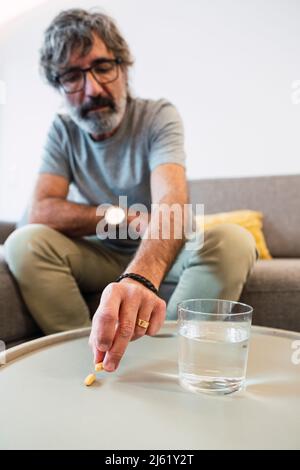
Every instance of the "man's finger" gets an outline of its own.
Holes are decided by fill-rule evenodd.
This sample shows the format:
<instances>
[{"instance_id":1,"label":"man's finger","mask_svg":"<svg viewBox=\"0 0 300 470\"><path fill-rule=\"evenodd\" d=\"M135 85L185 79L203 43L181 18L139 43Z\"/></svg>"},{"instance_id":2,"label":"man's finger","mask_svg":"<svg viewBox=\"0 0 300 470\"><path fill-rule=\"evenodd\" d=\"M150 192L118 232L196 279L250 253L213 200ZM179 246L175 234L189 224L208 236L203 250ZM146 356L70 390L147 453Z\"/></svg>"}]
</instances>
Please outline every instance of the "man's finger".
<instances>
[{"instance_id":1,"label":"man's finger","mask_svg":"<svg viewBox=\"0 0 300 470\"><path fill-rule=\"evenodd\" d=\"M103 362L103 361L105 354L105 353L98 350L96 344L96 340L93 333L91 332L88 343L92 350L93 356L93 360L96 365L99 362Z\"/></svg>"},{"instance_id":2,"label":"man's finger","mask_svg":"<svg viewBox=\"0 0 300 470\"><path fill-rule=\"evenodd\" d=\"M93 350L94 362L96 364L100 362L103 362L105 356L105 352L99 351L96 345L96 344L95 340L93 343L92 350Z\"/></svg>"},{"instance_id":3,"label":"man's finger","mask_svg":"<svg viewBox=\"0 0 300 470\"><path fill-rule=\"evenodd\" d=\"M153 309L153 304L151 301L151 303L140 306L137 317L136 322L134 333L132 340L135 340L145 335L147 330L149 327L151 321L151 316ZM139 319L150 323L149 324L146 328L138 325L138 321Z\"/></svg>"},{"instance_id":4,"label":"man's finger","mask_svg":"<svg viewBox=\"0 0 300 470\"><path fill-rule=\"evenodd\" d=\"M92 329L95 340L95 344L99 352L106 352L112 347L119 315L119 311L121 302L121 298L118 291L111 283L103 292L99 306L94 316L93 321Z\"/></svg>"},{"instance_id":5,"label":"man's finger","mask_svg":"<svg viewBox=\"0 0 300 470\"><path fill-rule=\"evenodd\" d=\"M118 367L119 363L123 356L128 344L132 337L134 333L135 325L138 309L138 304L131 302L124 302L121 306L120 310L119 323L116 332L114 341L112 346L106 354L104 361L104 366L105 370L109 371L113 371Z\"/></svg>"},{"instance_id":6,"label":"man's finger","mask_svg":"<svg viewBox=\"0 0 300 470\"><path fill-rule=\"evenodd\" d=\"M165 320L166 310L166 302L161 299L159 299L156 303L153 309L151 316L151 321L146 332L146 334L152 336L158 333L158 332L163 325Z\"/></svg>"}]
</instances>

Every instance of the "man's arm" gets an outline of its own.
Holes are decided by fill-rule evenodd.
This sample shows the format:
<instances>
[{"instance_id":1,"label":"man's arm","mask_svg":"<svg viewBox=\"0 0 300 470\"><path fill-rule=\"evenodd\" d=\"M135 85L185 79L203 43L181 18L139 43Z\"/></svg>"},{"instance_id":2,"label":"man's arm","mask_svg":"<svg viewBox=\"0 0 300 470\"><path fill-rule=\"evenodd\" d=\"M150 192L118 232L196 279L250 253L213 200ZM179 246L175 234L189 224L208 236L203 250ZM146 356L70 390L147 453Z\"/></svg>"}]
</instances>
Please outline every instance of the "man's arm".
<instances>
[{"instance_id":1,"label":"man's arm","mask_svg":"<svg viewBox=\"0 0 300 470\"><path fill-rule=\"evenodd\" d=\"M70 202L66 200L68 194L69 186L68 180L64 177L47 173L44 173L39 175L35 188L29 215L29 223L39 223L47 225L71 237L78 237L96 234L96 226L100 219L96 214L96 207L87 205Z\"/></svg>"},{"instance_id":2,"label":"man's arm","mask_svg":"<svg viewBox=\"0 0 300 470\"><path fill-rule=\"evenodd\" d=\"M151 212L151 220L147 231L149 239L143 239L134 258L126 270L126 272L132 272L140 274L147 278L158 288L180 249L181 249L184 243L184 233L183 218L176 221L176 213L170 211L169 216L166 214L162 216L170 218L167 220L159 220L159 206L165 205L166 208L176 204L183 217L183 212L184 206L188 201L187 187L184 167L176 164L165 164L157 166L151 175L151 184L152 204L157 205L157 209ZM174 239L174 224L182 224L176 227L178 233L181 233L181 239ZM165 237L168 233L168 228L170 228L170 238L162 239L164 229ZM156 238L151 240L151 234L155 234ZM160 213L164 214L162 210Z\"/></svg>"},{"instance_id":3,"label":"man's arm","mask_svg":"<svg viewBox=\"0 0 300 470\"><path fill-rule=\"evenodd\" d=\"M138 338L145 334L145 329L136 325L137 318L150 322L146 334L151 335L156 334L164 323L166 308L166 303L151 291L136 281L125 277L121 282L109 284L102 293L100 304L94 316L91 334L89 341L94 353L95 363L104 361L104 368L108 371L112 371L117 368L130 340ZM133 272L144 276L149 279L158 287L167 271L171 265L184 242L183 238L179 239L143 239L135 256L125 272ZM151 174L151 187L153 202L161 204L179 204L182 208L188 199L184 167L176 164L165 164L158 166ZM148 229L153 228L155 232L158 228L153 226L156 219L152 214Z\"/></svg>"}]
</instances>

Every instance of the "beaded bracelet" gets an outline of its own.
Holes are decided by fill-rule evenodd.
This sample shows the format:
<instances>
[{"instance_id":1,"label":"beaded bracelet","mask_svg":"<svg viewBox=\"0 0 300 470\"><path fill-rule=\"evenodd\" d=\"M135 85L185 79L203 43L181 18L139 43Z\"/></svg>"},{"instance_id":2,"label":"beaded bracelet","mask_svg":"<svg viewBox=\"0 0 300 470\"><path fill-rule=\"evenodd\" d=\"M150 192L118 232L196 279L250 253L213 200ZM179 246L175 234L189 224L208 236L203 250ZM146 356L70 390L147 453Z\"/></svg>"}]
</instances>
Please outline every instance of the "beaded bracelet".
<instances>
[{"instance_id":1,"label":"beaded bracelet","mask_svg":"<svg viewBox=\"0 0 300 470\"><path fill-rule=\"evenodd\" d=\"M125 278L130 278L135 280L141 283L142 284L157 295L158 296L159 295L158 290L153 284L152 282L143 276L140 275L135 273L126 273L121 275L116 279L115 283L116 282L118 282Z\"/></svg>"}]
</instances>

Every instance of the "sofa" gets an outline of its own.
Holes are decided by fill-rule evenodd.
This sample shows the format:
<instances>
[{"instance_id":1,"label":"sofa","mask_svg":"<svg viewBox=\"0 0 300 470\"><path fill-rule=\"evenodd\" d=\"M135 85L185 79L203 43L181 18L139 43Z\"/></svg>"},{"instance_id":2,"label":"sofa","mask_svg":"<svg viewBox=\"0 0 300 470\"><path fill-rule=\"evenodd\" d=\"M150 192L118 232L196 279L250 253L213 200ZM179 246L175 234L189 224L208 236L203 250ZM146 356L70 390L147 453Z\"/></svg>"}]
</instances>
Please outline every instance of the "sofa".
<instances>
[{"instance_id":1,"label":"sofa","mask_svg":"<svg viewBox=\"0 0 300 470\"><path fill-rule=\"evenodd\" d=\"M289 330L300 331L300 179L300 175L288 175L286 176L269 176L237 178L195 180L189 182L191 203L204 203L205 214L243 209L249 209L261 211L264 215L264 225L263 229L267 245L273 258L269 260L258 260L244 288L240 300L254 307L253 324ZM4 341L8 347L40 336L42 333L30 315L22 299L17 286L8 269L3 257L3 249L1 245L15 228L15 224L11 223L0 222L0 340ZM85 298L91 312L94 312L98 304L100 292ZM161 296L167 300L174 289L174 285L164 283L161 288Z\"/></svg>"}]
</instances>

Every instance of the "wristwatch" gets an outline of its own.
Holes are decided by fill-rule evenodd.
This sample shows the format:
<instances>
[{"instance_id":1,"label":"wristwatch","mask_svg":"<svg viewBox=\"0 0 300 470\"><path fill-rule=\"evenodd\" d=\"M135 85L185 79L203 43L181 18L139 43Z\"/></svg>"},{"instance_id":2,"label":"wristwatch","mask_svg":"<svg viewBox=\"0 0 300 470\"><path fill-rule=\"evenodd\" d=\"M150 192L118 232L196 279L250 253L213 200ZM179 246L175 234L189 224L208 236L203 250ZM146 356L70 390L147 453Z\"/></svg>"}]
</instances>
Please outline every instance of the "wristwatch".
<instances>
[{"instance_id":1,"label":"wristwatch","mask_svg":"<svg viewBox=\"0 0 300 470\"><path fill-rule=\"evenodd\" d=\"M122 208L118 206L111 206L107 209L106 209L104 217L105 217L105 221L110 225L115 225L113 226L119 225L125 220L126 214L123 208Z\"/></svg>"}]
</instances>

